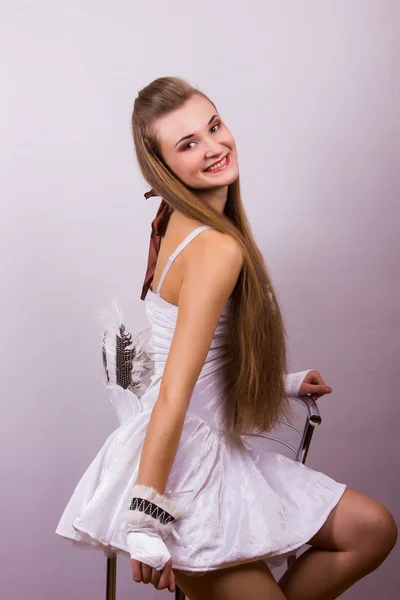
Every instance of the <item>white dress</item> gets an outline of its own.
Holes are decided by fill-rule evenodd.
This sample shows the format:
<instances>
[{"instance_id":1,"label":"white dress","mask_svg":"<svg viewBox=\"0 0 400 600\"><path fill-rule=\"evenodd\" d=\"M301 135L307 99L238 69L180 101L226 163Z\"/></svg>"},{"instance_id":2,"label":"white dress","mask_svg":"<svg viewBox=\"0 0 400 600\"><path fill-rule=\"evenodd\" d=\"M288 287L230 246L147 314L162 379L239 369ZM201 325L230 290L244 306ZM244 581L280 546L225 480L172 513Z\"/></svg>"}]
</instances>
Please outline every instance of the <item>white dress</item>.
<instances>
[{"instance_id":1,"label":"white dress","mask_svg":"<svg viewBox=\"0 0 400 600\"><path fill-rule=\"evenodd\" d=\"M166 540L175 568L196 572L206 571L264 558L270 568L279 566L293 550L299 550L322 526L344 492L346 485L281 454L254 449L242 438L228 432L228 423L232 423L232 415L224 391L224 366L228 359L224 333L229 315L229 300L219 320L208 354L195 387L185 419L179 447L167 484L166 493L184 509L184 516L176 522L175 531ZM126 541L126 526L121 517L130 504L131 492L136 480L141 451L152 409L157 399L161 380L175 328L178 308L163 299L158 293L166 273L180 251L197 235L209 227L201 226L189 234L168 260L156 292L148 291L146 298L146 314L151 326L151 336L146 349L153 362L154 369L148 386L140 400L128 390L120 390L121 425L111 434L80 480L57 526L56 533L80 545L87 545L101 549L108 555L118 550L128 552Z\"/></svg>"}]
</instances>

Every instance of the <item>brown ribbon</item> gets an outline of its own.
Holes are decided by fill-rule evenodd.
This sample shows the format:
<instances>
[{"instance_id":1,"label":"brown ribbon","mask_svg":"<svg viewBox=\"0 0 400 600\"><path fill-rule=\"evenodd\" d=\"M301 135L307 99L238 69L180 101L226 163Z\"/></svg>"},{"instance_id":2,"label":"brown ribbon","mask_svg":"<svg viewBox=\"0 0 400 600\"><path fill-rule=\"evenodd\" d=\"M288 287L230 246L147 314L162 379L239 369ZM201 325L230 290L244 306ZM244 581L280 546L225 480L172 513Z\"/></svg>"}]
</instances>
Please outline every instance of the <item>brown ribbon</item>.
<instances>
[{"instance_id":1,"label":"brown ribbon","mask_svg":"<svg viewBox=\"0 0 400 600\"><path fill-rule=\"evenodd\" d=\"M165 234L166 228L173 209L164 199L162 199L156 215L151 224L151 232L147 267L141 295L141 300L144 300L153 279L159 251L161 239ZM143 195L146 199L157 195L153 189Z\"/></svg>"}]
</instances>

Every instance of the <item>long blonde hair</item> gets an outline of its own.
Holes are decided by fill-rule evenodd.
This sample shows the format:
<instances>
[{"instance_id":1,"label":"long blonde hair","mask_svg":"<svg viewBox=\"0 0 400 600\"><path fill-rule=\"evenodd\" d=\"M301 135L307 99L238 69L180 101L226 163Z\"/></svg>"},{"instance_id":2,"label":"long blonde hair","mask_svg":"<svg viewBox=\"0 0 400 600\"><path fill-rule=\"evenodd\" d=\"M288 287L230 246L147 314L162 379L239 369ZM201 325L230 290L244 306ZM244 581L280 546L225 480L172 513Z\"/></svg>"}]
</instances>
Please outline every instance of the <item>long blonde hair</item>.
<instances>
[{"instance_id":1,"label":"long blonde hair","mask_svg":"<svg viewBox=\"0 0 400 600\"><path fill-rule=\"evenodd\" d=\"M269 431L278 419L288 418L291 409L284 388L284 375L287 370L286 343L286 331L275 291L261 253L255 242L242 204L239 178L228 186L227 200L223 214L204 203L174 174L163 159L152 126L155 120L179 108L194 94L199 94L215 105L206 95L181 78L175 77L162 77L155 80L141 90L135 100L132 118L132 131L138 163L144 178L151 188L173 208L181 212L189 218L199 221L235 238L242 248L244 255L244 264L232 295L230 327L228 333L232 358L229 364L230 371L228 397L234 406L235 420L233 429L240 434Z\"/></svg>"}]
</instances>

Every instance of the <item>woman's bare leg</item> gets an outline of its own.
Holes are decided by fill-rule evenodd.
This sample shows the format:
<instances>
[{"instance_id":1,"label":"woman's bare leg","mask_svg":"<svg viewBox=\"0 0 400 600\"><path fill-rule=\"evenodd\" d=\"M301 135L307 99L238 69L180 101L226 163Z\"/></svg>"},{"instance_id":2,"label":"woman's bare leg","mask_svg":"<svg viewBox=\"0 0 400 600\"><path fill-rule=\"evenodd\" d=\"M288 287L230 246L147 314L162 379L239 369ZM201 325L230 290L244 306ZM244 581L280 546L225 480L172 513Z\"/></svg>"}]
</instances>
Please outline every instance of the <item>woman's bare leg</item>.
<instances>
[{"instance_id":1,"label":"woman's bare leg","mask_svg":"<svg viewBox=\"0 0 400 600\"><path fill-rule=\"evenodd\" d=\"M237 566L208 572L200 576L192 575L187 575L184 571L174 570L175 578L177 584L190 600L285 600L285 597L275 579L266 565L264 561L254 561Z\"/></svg>"},{"instance_id":2,"label":"woman's bare leg","mask_svg":"<svg viewBox=\"0 0 400 600\"><path fill-rule=\"evenodd\" d=\"M330 514L324 525L308 543L314 546L303 553L278 582L287 600L334 600L356 582L380 566L395 545L397 537L397 527L392 515L383 505L364 495L347 488L340 501Z\"/></svg>"}]
</instances>

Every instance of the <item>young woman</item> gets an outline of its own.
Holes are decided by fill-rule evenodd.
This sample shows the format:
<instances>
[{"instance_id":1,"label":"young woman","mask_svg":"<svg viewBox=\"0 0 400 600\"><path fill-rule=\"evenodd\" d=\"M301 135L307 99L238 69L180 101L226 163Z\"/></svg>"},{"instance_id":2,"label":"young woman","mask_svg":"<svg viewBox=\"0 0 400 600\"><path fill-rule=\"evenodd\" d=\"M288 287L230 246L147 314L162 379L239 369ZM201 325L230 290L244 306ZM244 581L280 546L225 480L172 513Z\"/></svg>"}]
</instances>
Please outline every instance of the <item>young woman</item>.
<instances>
[{"instance_id":1,"label":"young woman","mask_svg":"<svg viewBox=\"0 0 400 600\"><path fill-rule=\"evenodd\" d=\"M175 580L191 600L248 600L331 600L381 564L395 544L397 529L392 516L384 506L325 475L278 453L255 451L241 434L270 430L277 419L290 415L288 396L310 394L314 400L331 391L316 369L287 375L284 325L275 290L247 221L240 195L237 151L234 138L210 99L181 78L166 77L155 80L141 91L135 101L132 122L137 159L145 180L162 200L153 228L148 267L142 293L152 333L147 350L154 366L151 381L140 401L140 409L112 434L79 483L56 530L62 536L107 550L118 549L130 553L133 578L173 592ZM307 544L311 545L277 583L269 568L282 563L289 553Z\"/></svg>"}]
</instances>

